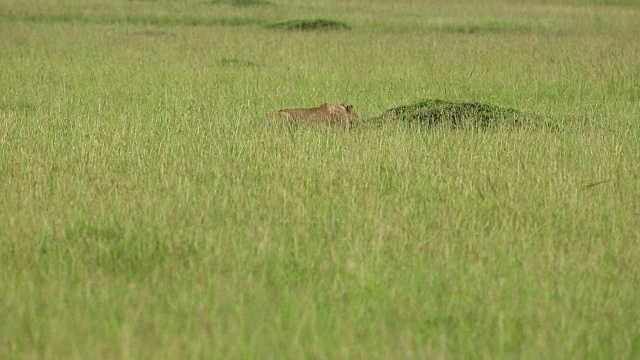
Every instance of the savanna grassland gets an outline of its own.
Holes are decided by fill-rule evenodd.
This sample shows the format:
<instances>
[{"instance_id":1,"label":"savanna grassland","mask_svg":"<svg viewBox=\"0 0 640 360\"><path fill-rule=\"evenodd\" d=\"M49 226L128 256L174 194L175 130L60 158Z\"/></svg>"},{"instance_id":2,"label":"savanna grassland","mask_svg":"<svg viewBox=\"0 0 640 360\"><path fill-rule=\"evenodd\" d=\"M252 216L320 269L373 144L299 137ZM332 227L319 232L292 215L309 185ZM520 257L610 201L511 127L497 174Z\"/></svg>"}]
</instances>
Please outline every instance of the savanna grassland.
<instances>
[{"instance_id":1,"label":"savanna grassland","mask_svg":"<svg viewBox=\"0 0 640 360\"><path fill-rule=\"evenodd\" d=\"M0 359L181 358L419 358L628 359L640 357L640 4L636 1L327 1L32 1L4 0L0 5ZM373 126L366 121L392 107L430 98L458 101L476 101L533 112L558 126L552 130L519 128L478 130L422 127L390 122ZM285 107L315 106L325 101L353 103L363 123L351 130L313 126L290 127L261 119L270 111ZM345 22L350 29L327 31L284 31L269 26L281 21L320 18Z\"/></svg>"}]
</instances>

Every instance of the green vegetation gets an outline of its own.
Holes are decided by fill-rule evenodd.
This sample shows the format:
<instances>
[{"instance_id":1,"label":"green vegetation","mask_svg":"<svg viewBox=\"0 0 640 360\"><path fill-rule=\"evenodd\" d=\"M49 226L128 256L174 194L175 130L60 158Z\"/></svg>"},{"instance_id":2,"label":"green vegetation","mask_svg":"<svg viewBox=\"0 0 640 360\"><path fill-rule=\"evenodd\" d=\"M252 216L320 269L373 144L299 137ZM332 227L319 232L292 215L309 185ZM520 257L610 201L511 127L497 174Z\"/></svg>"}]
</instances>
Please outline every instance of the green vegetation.
<instances>
[{"instance_id":1,"label":"green vegetation","mask_svg":"<svg viewBox=\"0 0 640 360\"><path fill-rule=\"evenodd\" d=\"M631 1L431 1L269 2L269 6L238 6L210 1L5 1L0 8L0 297L0 359L169 358L638 358L640 354L640 124L640 6ZM260 120L275 108L315 106L326 101L353 104L362 120L388 116L377 126L359 126L350 130L316 127L288 127ZM268 25L293 19L331 19L351 25L350 31L269 31ZM498 123L497 127L406 126L421 116L447 124L453 113L470 122L485 118ZM510 114L536 114L527 120L553 128L499 125L514 122Z\"/></svg>"}]
</instances>

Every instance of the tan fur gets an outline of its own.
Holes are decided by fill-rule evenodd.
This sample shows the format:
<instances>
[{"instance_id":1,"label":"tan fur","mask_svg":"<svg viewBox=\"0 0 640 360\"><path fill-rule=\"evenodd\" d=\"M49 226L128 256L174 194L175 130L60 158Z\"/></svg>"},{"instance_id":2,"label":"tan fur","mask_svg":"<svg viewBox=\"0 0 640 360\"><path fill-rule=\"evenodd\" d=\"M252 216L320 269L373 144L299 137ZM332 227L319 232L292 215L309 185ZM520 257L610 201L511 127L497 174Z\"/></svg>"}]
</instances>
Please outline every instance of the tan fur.
<instances>
[{"instance_id":1,"label":"tan fur","mask_svg":"<svg viewBox=\"0 0 640 360\"><path fill-rule=\"evenodd\" d=\"M314 123L336 125L343 125L349 127L353 126L354 122L359 118L354 111L352 105L340 104L333 104L325 103L317 107L309 108L283 109L272 113L269 117L277 118L295 123Z\"/></svg>"}]
</instances>

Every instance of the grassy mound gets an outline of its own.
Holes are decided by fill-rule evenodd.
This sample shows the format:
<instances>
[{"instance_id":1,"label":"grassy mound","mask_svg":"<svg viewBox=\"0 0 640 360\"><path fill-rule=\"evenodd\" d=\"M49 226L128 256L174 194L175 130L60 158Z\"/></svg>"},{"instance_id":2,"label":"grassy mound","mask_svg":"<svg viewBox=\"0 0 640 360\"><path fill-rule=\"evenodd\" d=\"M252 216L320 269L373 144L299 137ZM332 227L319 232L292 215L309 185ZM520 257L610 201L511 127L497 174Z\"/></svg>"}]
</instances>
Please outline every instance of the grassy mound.
<instances>
[{"instance_id":1,"label":"grassy mound","mask_svg":"<svg viewBox=\"0 0 640 360\"><path fill-rule=\"evenodd\" d=\"M405 105L389 109L381 115L370 119L371 122L379 124L394 121L398 121L430 127L447 127L457 129L478 128L482 129L497 128L552 128L553 126L541 120L539 116L525 113L515 109L475 102L450 101L437 99L424 99L410 105Z\"/></svg>"},{"instance_id":2,"label":"grassy mound","mask_svg":"<svg viewBox=\"0 0 640 360\"><path fill-rule=\"evenodd\" d=\"M275 29L291 31L313 31L336 30L345 30L350 29L350 26L343 22L333 20L321 19L302 19L300 20L290 20L277 23L271 25L268 27Z\"/></svg>"}]
</instances>

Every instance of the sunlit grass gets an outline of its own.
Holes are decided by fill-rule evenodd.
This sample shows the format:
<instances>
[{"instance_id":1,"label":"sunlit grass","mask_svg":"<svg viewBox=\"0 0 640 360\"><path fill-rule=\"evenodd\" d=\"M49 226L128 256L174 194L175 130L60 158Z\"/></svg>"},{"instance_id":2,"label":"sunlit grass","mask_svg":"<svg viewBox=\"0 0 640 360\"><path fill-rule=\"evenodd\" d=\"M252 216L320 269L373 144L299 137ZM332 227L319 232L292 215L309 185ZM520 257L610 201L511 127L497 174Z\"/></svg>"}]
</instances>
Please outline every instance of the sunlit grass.
<instances>
[{"instance_id":1,"label":"sunlit grass","mask_svg":"<svg viewBox=\"0 0 640 360\"><path fill-rule=\"evenodd\" d=\"M40 6L14 1L0 12L0 95L0 358L177 358L181 357L266 358L636 358L640 347L638 301L640 246L640 176L639 85L638 9L632 5L468 4L398 2L289 4L238 6L208 2L50 2ZM558 125L557 132L526 128L484 130L416 127L394 122L348 130L289 126L260 121L266 113L282 107L315 106L325 101L352 103L363 120L426 97L457 103L474 102L531 113ZM318 18L342 20L352 29L332 32L282 32L264 27L280 20Z\"/></svg>"}]
</instances>

